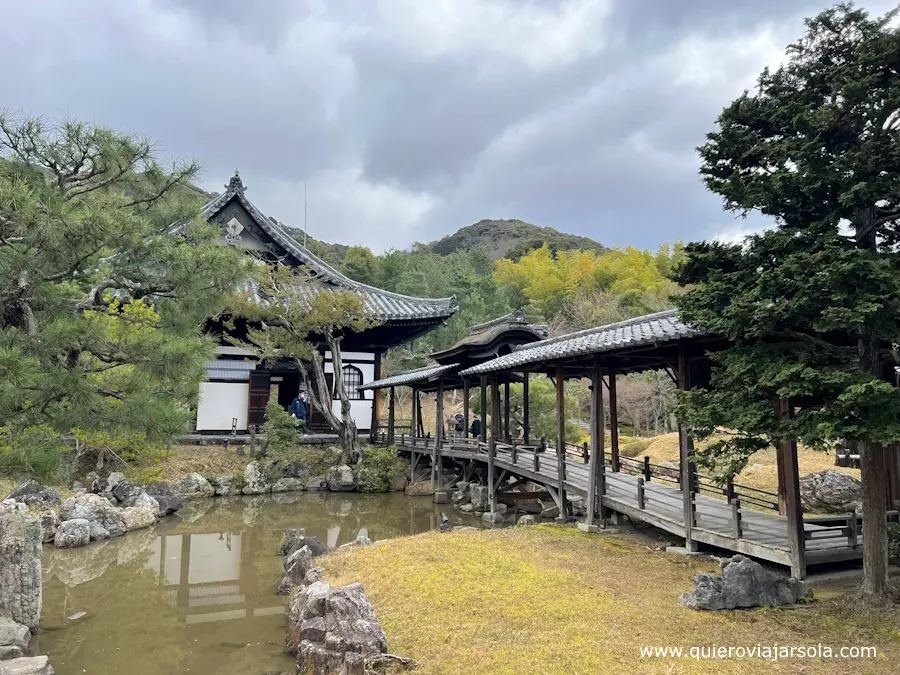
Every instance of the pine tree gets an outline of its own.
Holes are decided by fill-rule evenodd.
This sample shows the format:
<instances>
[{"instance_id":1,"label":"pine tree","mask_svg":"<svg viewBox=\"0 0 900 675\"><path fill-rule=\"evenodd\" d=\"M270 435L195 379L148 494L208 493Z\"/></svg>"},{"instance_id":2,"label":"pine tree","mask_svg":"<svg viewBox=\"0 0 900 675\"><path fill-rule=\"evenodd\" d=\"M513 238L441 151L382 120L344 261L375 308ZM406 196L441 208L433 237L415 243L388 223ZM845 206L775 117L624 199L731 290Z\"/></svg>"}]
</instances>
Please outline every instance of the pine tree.
<instances>
[{"instance_id":1,"label":"pine tree","mask_svg":"<svg viewBox=\"0 0 900 675\"><path fill-rule=\"evenodd\" d=\"M362 298L354 292L323 288L308 271L276 264L258 266L251 291L233 299L230 309L232 326L234 318L243 318L250 326L246 342L240 343L255 349L263 360L289 359L297 365L315 407L338 435L343 449L343 461L349 465L363 458L355 422L351 413L351 402L342 377L334 377L333 391L329 389L324 369L323 350L330 351L334 374L343 371L341 343L347 333L363 331L379 323L366 309ZM333 413L332 402L335 397L342 403L340 416Z\"/></svg>"},{"instance_id":2,"label":"pine tree","mask_svg":"<svg viewBox=\"0 0 900 675\"><path fill-rule=\"evenodd\" d=\"M733 472L741 468L752 453L774 441L798 440L823 450L840 438L857 446L862 459L864 575L861 593L872 603L888 602L884 446L900 440L900 391L893 385L895 360L891 348L900 335L900 228L900 32L890 24L895 12L876 19L846 3L806 20L807 33L787 50L786 64L773 72L762 71L756 92L743 94L720 114L717 129L700 149L701 172L709 189L723 197L726 208L745 214L754 210L775 218L775 228L748 239L742 247L702 242L687 246L687 260L677 273L680 282L697 286L676 300L686 320L732 340L735 346L715 355L712 388L690 392L680 412L699 436L709 436L718 425L737 432L698 456L699 463ZM793 419L776 416L772 399L791 399L801 410Z\"/></svg>"},{"instance_id":3,"label":"pine tree","mask_svg":"<svg viewBox=\"0 0 900 675\"><path fill-rule=\"evenodd\" d=\"M0 424L7 434L47 424L61 434L76 429L162 441L185 429L213 344L203 334L203 321L222 310L226 296L249 271L243 256L233 248L215 245L217 231L199 216L204 195L189 184L199 168L193 162L163 168L150 141L73 121L56 125L0 112L0 407Z\"/></svg>"}]
</instances>

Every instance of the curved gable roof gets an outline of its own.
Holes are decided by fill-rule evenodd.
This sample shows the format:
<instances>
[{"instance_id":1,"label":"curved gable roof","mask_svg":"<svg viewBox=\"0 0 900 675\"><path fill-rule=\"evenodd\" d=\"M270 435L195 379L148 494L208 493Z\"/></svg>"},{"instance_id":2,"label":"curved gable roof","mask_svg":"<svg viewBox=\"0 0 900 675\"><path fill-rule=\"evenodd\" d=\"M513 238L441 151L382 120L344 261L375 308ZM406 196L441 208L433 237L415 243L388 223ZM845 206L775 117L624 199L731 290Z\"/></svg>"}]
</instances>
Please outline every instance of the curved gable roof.
<instances>
[{"instance_id":1,"label":"curved gable roof","mask_svg":"<svg viewBox=\"0 0 900 675\"><path fill-rule=\"evenodd\" d=\"M366 307L376 315L386 320L447 319L459 309L456 297L434 299L409 296L388 291L355 281L336 270L296 241L287 231L286 226L275 219L264 215L245 195L245 188L237 171L226 186L226 191L207 202L202 208L203 216L210 221L233 200L239 202L260 229L295 260L298 265L305 267L314 273L320 283L337 289L355 292L363 297Z\"/></svg>"}]
</instances>

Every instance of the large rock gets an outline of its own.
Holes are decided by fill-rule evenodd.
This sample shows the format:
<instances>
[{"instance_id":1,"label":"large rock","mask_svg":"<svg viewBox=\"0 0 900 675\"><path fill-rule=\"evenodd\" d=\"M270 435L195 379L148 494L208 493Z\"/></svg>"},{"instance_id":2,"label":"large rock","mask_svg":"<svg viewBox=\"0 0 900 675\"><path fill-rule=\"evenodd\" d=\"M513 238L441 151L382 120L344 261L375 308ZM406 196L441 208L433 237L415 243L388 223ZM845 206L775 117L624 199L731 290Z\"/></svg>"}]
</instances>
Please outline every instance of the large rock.
<instances>
[{"instance_id":1,"label":"large rock","mask_svg":"<svg viewBox=\"0 0 900 675\"><path fill-rule=\"evenodd\" d=\"M235 484L234 476L230 475L226 476L220 476L216 478L215 487L215 496L232 496L240 493Z\"/></svg>"},{"instance_id":2,"label":"large rock","mask_svg":"<svg viewBox=\"0 0 900 675\"><path fill-rule=\"evenodd\" d=\"M282 556L289 556L304 546L308 547L313 557L329 553L332 549L317 538L313 536L308 537L303 535L295 528L290 528L284 531L278 554Z\"/></svg>"},{"instance_id":3,"label":"large rock","mask_svg":"<svg viewBox=\"0 0 900 675\"><path fill-rule=\"evenodd\" d=\"M695 588L681 596L681 603L692 609L703 610L717 610L741 608L778 606L797 603L801 599L812 598L812 590L808 583L794 579L777 575L765 569L759 563L739 554L721 562L722 576L716 576L706 573L697 574L694 580Z\"/></svg>"},{"instance_id":4,"label":"large rock","mask_svg":"<svg viewBox=\"0 0 900 675\"><path fill-rule=\"evenodd\" d=\"M271 492L273 493L296 492L303 491L305 487L305 481L299 478L290 477L287 477L276 480L271 486Z\"/></svg>"},{"instance_id":5,"label":"large rock","mask_svg":"<svg viewBox=\"0 0 900 675\"><path fill-rule=\"evenodd\" d=\"M214 497L215 490L208 480L198 473L192 473L183 477L171 485L173 495L183 500Z\"/></svg>"},{"instance_id":6,"label":"large rock","mask_svg":"<svg viewBox=\"0 0 900 675\"><path fill-rule=\"evenodd\" d=\"M151 497L156 501L158 507L158 516L161 518L179 512L183 507L183 503L179 498L172 496L159 495Z\"/></svg>"},{"instance_id":7,"label":"large rock","mask_svg":"<svg viewBox=\"0 0 900 675\"><path fill-rule=\"evenodd\" d=\"M337 492L346 492L355 490L356 486L356 480L352 469L346 465L339 465L330 468L326 477L327 486L330 491Z\"/></svg>"},{"instance_id":8,"label":"large rock","mask_svg":"<svg viewBox=\"0 0 900 675\"><path fill-rule=\"evenodd\" d=\"M111 491L112 495L118 502L123 503L127 502L138 495L145 492L143 488L135 485L129 481L125 480L121 480L115 485Z\"/></svg>"},{"instance_id":9,"label":"large rock","mask_svg":"<svg viewBox=\"0 0 900 675\"><path fill-rule=\"evenodd\" d=\"M111 472L107 478L104 488L102 492L103 496L112 497L115 489L120 483L125 481L125 477L123 473L119 472Z\"/></svg>"},{"instance_id":10,"label":"large rock","mask_svg":"<svg viewBox=\"0 0 900 675\"><path fill-rule=\"evenodd\" d=\"M19 512L0 513L0 614L28 627L32 632L36 631L40 617L42 605L42 531L39 519Z\"/></svg>"},{"instance_id":11,"label":"large rock","mask_svg":"<svg viewBox=\"0 0 900 675\"><path fill-rule=\"evenodd\" d=\"M488 510L488 486L473 484L470 487L470 502L475 512L484 512Z\"/></svg>"},{"instance_id":12,"label":"large rock","mask_svg":"<svg viewBox=\"0 0 900 675\"><path fill-rule=\"evenodd\" d=\"M259 462L254 461L248 464L244 470L244 485L241 492L245 495L255 495L264 494L270 491L270 487L267 480L266 474L262 466Z\"/></svg>"},{"instance_id":13,"label":"large rock","mask_svg":"<svg viewBox=\"0 0 900 675\"><path fill-rule=\"evenodd\" d=\"M30 631L28 627L5 617L0 616L0 660L2 660L20 657L28 647L31 637Z\"/></svg>"},{"instance_id":14,"label":"large rock","mask_svg":"<svg viewBox=\"0 0 900 675\"><path fill-rule=\"evenodd\" d=\"M39 515L42 531L42 539L43 543L48 543L53 542L60 523L60 518L58 512L52 509L43 512Z\"/></svg>"},{"instance_id":15,"label":"large rock","mask_svg":"<svg viewBox=\"0 0 900 675\"><path fill-rule=\"evenodd\" d=\"M277 590L277 595L289 595L293 587L298 586L304 583L308 572L312 567L312 554L310 550L307 546L303 546L284 559L283 564L285 574Z\"/></svg>"},{"instance_id":16,"label":"large rock","mask_svg":"<svg viewBox=\"0 0 900 675\"><path fill-rule=\"evenodd\" d=\"M320 581L299 592L292 603L289 618L292 627L287 648L297 654L297 671L310 675L326 675L340 672L345 666L356 665L361 668L363 660L386 653L387 649L386 637L361 584L355 584L332 590L326 582Z\"/></svg>"},{"instance_id":17,"label":"large rock","mask_svg":"<svg viewBox=\"0 0 900 675\"><path fill-rule=\"evenodd\" d=\"M73 519L61 523L57 530L54 539L54 545L58 548L76 548L88 545L91 539L91 526L90 522L84 519Z\"/></svg>"},{"instance_id":18,"label":"large rock","mask_svg":"<svg viewBox=\"0 0 900 675\"><path fill-rule=\"evenodd\" d=\"M88 493L75 495L64 502L61 508L61 519L65 521L79 519L87 520L91 525L91 540L100 540L120 536L125 533L126 529L121 510L111 505L109 501L101 496Z\"/></svg>"},{"instance_id":19,"label":"large rock","mask_svg":"<svg viewBox=\"0 0 900 675\"><path fill-rule=\"evenodd\" d=\"M142 529L149 527L156 523L160 516L160 506L156 499L143 492L141 492L128 500L132 505L121 509L121 513L125 526L126 531L130 532L135 530Z\"/></svg>"},{"instance_id":20,"label":"large rock","mask_svg":"<svg viewBox=\"0 0 900 675\"><path fill-rule=\"evenodd\" d=\"M174 492L169 484L164 482L159 482L144 486L144 492L153 497L162 496L174 496Z\"/></svg>"},{"instance_id":21,"label":"large rock","mask_svg":"<svg viewBox=\"0 0 900 675\"><path fill-rule=\"evenodd\" d=\"M50 488L46 488L34 481L29 481L11 492L6 498L31 506L43 507L47 507L59 505L62 501L59 492Z\"/></svg>"},{"instance_id":22,"label":"large rock","mask_svg":"<svg viewBox=\"0 0 900 675\"><path fill-rule=\"evenodd\" d=\"M821 472L809 474L800 478L799 482L801 502L805 512L834 513L844 513L856 511L861 498L861 482L848 474L829 469Z\"/></svg>"},{"instance_id":23,"label":"large rock","mask_svg":"<svg viewBox=\"0 0 900 675\"><path fill-rule=\"evenodd\" d=\"M0 668L5 668L5 675L54 675L54 671L47 656L38 656L36 657L23 657L3 662ZM0 675L4 672L0 670Z\"/></svg>"}]
</instances>

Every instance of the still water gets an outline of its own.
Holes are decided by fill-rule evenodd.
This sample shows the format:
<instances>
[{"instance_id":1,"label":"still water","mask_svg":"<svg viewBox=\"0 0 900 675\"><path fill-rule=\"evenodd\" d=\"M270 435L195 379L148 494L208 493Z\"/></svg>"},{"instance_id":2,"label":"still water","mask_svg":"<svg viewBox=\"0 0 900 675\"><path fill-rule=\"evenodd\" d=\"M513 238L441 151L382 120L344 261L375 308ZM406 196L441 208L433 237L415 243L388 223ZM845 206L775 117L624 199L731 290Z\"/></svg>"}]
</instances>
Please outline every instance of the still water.
<instances>
[{"instance_id":1,"label":"still water","mask_svg":"<svg viewBox=\"0 0 900 675\"><path fill-rule=\"evenodd\" d=\"M166 518L153 528L75 550L44 549L44 601L40 631L31 644L35 653L48 654L57 675L169 675L176 673L231 675L268 675L294 672L293 660L282 652L286 630L285 599L274 594L282 575L281 558L276 555L284 528L301 528L333 547L355 540L362 531L373 541L437 529L443 508L454 525L475 525L474 518L434 504L427 498L408 498L402 493L371 495L320 493L299 494L210 499L188 503L180 515Z\"/></svg>"}]
</instances>

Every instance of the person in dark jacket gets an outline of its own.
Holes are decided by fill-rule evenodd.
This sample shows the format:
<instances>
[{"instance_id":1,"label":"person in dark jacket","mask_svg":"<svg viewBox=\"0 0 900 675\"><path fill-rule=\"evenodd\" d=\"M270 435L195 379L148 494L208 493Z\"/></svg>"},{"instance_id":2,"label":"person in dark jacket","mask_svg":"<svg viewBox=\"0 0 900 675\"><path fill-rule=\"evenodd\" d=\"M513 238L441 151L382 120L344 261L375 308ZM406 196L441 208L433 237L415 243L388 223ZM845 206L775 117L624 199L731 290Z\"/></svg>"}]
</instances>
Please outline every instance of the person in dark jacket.
<instances>
[{"instance_id":1,"label":"person in dark jacket","mask_svg":"<svg viewBox=\"0 0 900 675\"><path fill-rule=\"evenodd\" d=\"M298 421L299 428L302 434L306 435L308 406L305 392L300 391L297 397L295 397L292 403L292 414Z\"/></svg>"},{"instance_id":2,"label":"person in dark jacket","mask_svg":"<svg viewBox=\"0 0 900 675\"><path fill-rule=\"evenodd\" d=\"M480 438L481 434L482 427L482 423L478 416L476 415L470 426L470 433L473 438Z\"/></svg>"}]
</instances>

